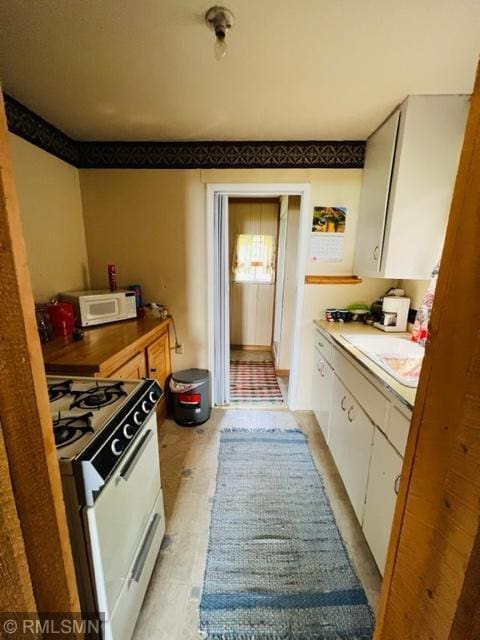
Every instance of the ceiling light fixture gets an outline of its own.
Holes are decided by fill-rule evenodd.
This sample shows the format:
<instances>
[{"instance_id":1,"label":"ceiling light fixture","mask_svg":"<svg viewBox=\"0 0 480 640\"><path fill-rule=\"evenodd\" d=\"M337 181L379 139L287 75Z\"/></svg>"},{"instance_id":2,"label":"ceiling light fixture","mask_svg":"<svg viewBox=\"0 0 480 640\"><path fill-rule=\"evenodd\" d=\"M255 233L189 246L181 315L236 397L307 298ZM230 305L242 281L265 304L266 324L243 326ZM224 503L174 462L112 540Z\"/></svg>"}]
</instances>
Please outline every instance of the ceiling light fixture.
<instances>
[{"instance_id":1,"label":"ceiling light fixture","mask_svg":"<svg viewBox=\"0 0 480 640\"><path fill-rule=\"evenodd\" d=\"M207 26L214 31L215 35L214 55L216 60L220 61L226 54L228 49L226 39L227 32L230 30L233 24L233 14L226 8L219 6L213 6L206 12L205 19Z\"/></svg>"}]
</instances>

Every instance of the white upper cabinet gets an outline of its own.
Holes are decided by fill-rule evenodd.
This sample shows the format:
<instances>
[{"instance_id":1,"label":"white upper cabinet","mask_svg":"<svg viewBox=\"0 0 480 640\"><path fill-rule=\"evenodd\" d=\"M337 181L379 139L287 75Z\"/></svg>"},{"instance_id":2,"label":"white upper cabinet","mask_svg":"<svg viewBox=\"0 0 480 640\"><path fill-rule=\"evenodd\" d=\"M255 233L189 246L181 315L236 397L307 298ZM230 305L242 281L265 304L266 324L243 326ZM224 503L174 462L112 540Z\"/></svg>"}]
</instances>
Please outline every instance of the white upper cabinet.
<instances>
[{"instance_id":1,"label":"white upper cabinet","mask_svg":"<svg viewBox=\"0 0 480 640\"><path fill-rule=\"evenodd\" d=\"M366 154L354 259L354 273L366 277L428 279L441 253L464 133L470 97L462 95L445 95L441 96L409 96L367 141Z\"/></svg>"},{"instance_id":2,"label":"white upper cabinet","mask_svg":"<svg viewBox=\"0 0 480 640\"><path fill-rule=\"evenodd\" d=\"M379 273L388 202L400 113L396 111L388 119L369 139L367 149L364 168L360 206L360 221L357 232L355 262L355 273Z\"/></svg>"}]
</instances>

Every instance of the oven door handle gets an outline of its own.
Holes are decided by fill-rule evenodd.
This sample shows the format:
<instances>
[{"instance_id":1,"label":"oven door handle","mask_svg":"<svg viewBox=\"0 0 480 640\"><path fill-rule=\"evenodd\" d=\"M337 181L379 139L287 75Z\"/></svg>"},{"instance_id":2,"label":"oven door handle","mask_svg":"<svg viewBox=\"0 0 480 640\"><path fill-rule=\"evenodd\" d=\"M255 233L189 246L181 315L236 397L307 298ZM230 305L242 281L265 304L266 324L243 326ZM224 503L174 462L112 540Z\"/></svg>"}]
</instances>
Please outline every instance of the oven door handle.
<instances>
[{"instance_id":1,"label":"oven door handle","mask_svg":"<svg viewBox=\"0 0 480 640\"><path fill-rule=\"evenodd\" d=\"M135 448L132 454L120 471L119 478L127 481L132 473L139 459L141 454L145 448L147 444L153 435L152 429L151 431L150 429L145 432Z\"/></svg>"},{"instance_id":2,"label":"oven door handle","mask_svg":"<svg viewBox=\"0 0 480 640\"><path fill-rule=\"evenodd\" d=\"M161 517L159 513L155 513L151 521L146 535L141 548L135 561L132 571L130 581L139 582L149 552L157 529L161 521Z\"/></svg>"}]
</instances>

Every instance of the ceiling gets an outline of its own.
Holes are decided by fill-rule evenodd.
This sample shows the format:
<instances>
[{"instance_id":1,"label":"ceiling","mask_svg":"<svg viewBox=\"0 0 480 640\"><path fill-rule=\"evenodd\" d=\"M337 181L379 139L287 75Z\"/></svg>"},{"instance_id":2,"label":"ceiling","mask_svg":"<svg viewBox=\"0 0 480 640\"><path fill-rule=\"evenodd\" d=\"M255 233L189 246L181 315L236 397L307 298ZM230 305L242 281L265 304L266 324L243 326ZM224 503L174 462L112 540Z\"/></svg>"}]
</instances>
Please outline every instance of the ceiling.
<instances>
[{"instance_id":1,"label":"ceiling","mask_svg":"<svg viewBox=\"0 0 480 640\"><path fill-rule=\"evenodd\" d=\"M5 91L74 138L110 140L291 140L364 139L408 93L471 93L479 50L480 2L476 0L256 0L225 0L237 19L228 39L229 53L220 63L213 56L214 36L204 25L204 14L210 3L199 0L9 0L0 4L0 72Z\"/></svg>"}]
</instances>

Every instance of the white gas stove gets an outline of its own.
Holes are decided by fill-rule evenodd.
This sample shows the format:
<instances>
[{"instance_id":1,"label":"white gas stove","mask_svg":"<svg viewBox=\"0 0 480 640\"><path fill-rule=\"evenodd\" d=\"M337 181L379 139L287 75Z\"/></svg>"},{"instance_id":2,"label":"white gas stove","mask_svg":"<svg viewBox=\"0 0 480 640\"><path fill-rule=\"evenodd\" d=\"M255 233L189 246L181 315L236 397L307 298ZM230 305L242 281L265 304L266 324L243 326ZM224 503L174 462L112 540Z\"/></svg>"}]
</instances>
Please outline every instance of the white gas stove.
<instances>
[{"instance_id":1,"label":"white gas stove","mask_svg":"<svg viewBox=\"0 0 480 640\"><path fill-rule=\"evenodd\" d=\"M164 394L155 380L128 381L90 378L47 376L55 439L60 465L64 495L82 610L99 616L103 619L102 632L103 640L130 640L165 530L163 503L160 475L155 405Z\"/></svg>"}]
</instances>

